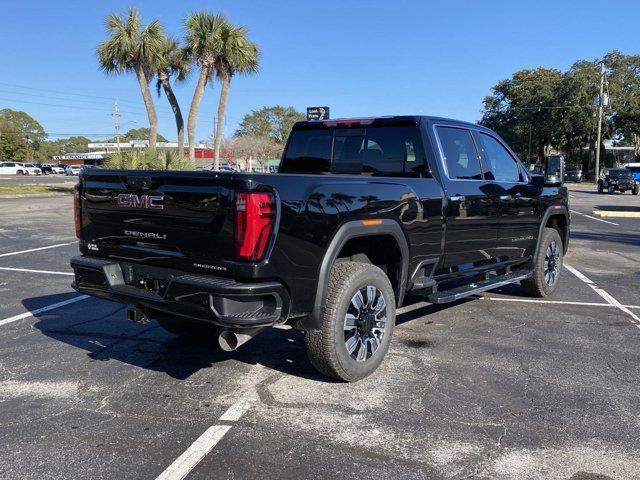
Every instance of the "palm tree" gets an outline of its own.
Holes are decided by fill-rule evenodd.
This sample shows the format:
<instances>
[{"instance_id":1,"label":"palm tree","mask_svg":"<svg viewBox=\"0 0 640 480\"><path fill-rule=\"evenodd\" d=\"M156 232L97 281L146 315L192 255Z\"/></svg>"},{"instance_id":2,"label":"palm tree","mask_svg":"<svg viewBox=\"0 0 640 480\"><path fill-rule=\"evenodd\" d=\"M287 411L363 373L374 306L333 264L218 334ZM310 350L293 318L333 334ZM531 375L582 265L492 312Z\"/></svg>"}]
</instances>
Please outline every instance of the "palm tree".
<instances>
[{"instance_id":1,"label":"palm tree","mask_svg":"<svg viewBox=\"0 0 640 480\"><path fill-rule=\"evenodd\" d=\"M174 114L177 129L178 157L184 159L184 122L182 113L179 105L171 86L170 80L172 76L178 81L183 81L188 74L191 65L186 51L179 46L176 41L166 37L163 47L161 62L157 69L157 81L156 85L158 96L160 96L161 89L164 90L165 94Z\"/></svg>"},{"instance_id":2,"label":"palm tree","mask_svg":"<svg viewBox=\"0 0 640 480\"><path fill-rule=\"evenodd\" d=\"M222 48L221 32L230 24L224 16L211 14L206 12L194 12L186 19L186 49L190 59L200 67L200 72L190 108L187 127L189 147L189 157L191 161L195 161L195 131L197 118L205 87L213 78L215 71L215 60Z\"/></svg>"},{"instance_id":3,"label":"palm tree","mask_svg":"<svg viewBox=\"0 0 640 480\"><path fill-rule=\"evenodd\" d=\"M219 170L219 159L221 143L223 138L229 91L233 76L237 74L253 74L258 72L260 52L258 46L247 39L247 30L243 27L235 27L231 25L224 25L221 34L221 47L215 59L214 64L217 76L221 81L221 90L218 109L217 123L214 140L214 169Z\"/></svg>"},{"instance_id":4,"label":"palm tree","mask_svg":"<svg viewBox=\"0 0 640 480\"><path fill-rule=\"evenodd\" d=\"M140 12L131 8L126 15L119 16L115 14L109 16L106 23L110 38L98 46L97 54L101 68L108 74L120 74L126 72L135 72L139 84L148 116L150 127L149 146L155 149L157 137L157 116L149 86L150 81L161 58L165 38L164 29L158 21L154 21L142 28Z\"/></svg>"}]
</instances>

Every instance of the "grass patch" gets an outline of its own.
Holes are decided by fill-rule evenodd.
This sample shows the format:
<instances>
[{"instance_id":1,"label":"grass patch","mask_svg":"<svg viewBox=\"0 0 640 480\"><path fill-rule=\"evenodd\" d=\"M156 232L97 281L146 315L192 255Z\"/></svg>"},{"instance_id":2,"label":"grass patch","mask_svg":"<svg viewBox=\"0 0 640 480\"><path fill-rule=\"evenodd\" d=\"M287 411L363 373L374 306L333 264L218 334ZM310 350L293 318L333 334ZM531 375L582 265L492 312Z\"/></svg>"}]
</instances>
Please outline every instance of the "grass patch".
<instances>
[{"instance_id":1,"label":"grass patch","mask_svg":"<svg viewBox=\"0 0 640 480\"><path fill-rule=\"evenodd\" d=\"M27 184L21 184L19 185L0 185L0 197L18 197L41 196L51 196L72 194L73 187L49 185Z\"/></svg>"}]
</instances>

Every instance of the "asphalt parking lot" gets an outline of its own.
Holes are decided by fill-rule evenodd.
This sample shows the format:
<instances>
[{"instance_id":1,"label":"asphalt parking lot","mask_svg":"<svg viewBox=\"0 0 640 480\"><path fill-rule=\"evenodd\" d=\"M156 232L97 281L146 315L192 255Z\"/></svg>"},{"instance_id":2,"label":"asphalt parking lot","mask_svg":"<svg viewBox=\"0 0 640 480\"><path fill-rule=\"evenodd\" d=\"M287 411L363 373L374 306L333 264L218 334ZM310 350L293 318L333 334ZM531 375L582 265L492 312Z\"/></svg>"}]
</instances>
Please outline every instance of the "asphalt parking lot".
<instances>
[{"instance_id":1,"label":"asphalt parking lot","mask_svg":"<svg viewBox=\"0 0 640 480\"><path fill-rule=\"evenodd\" d=\"M401 312L388 358L373 376L356 384L336 383L319 376L306 360L301 333L291 330L269 329L233 354L221 354L211 343L189 344L169 334L154 323L139 325L124 320L124 305L80 296L70 289L69 258L76 254L70 197L0 199L0 443L3 448L0 478L46 479L115 478L233 478L556 479L591 480L640 478L640 298L640 219L593 217L593 210L607 206L640 206L640 198L629 195L597 195L589 184L571 186L572 234L561 286L553 298L542 300L522 297L518 285L442 308L414 300Z\"/></svg>"}]
</instances>

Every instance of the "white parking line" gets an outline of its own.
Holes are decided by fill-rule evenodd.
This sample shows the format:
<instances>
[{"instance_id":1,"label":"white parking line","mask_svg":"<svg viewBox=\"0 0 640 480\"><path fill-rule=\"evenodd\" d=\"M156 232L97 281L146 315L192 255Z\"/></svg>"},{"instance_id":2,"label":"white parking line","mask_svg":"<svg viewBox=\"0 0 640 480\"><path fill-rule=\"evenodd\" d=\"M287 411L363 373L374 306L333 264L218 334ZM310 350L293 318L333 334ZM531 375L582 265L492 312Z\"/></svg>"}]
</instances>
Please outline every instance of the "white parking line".
<instances>
[{"instance_id":1,"label":"white parking line","mask_svg":"<svg viewBox=\"0 0 640 480\"><path fill-rule=\"evenodd\" d=\"M494 301L513 302L529 303L570 305L587 306L593 306L613 308L618 308L616 305L609 303L582 302L574 301L542 300L536 299L508 298L498 297L490 297L486 296L482 299ZM624 307L631 309L640 309L640 305L624 305Z\"/></svg>"},{"instance_id":2,"label":"white parking line","mask_svg":"<svg viewBox=\"0 0 640 480\"><path fill-rule=\"evenodd\" d=\"M20 268L4 267L0 267L0 270L5 271L13 271L22 272L35 273L52 274L57 275L74 276L74 273L70 272L64 272L52 271L40 270L26 269Z\"/></svg>"},{"instance_id":3,"label":"white parking line","mask_svg":"<svg viewBox=\"0 0 640 480\"><path fill-rule=\"evenodd\" d=\"M574 210L570 210L570 212L578 215L586 217L590 219L617 226L620 226L618 225L620 224L609 221L594 217L590 215L579 212Z\"/></svg>"},{"instance_id":4,"label":"white parking line","mask_svg":"<svg viewBox=\"0 0 640 480\"><path fill-rule=\"evenodd\" d=\"M166 469L155 480L181 480L185 478L219 442L231 428L231 425L214 425L210 427L197 439ZM250 407L253 401L249 398L243 398L234 404L222 414L219 420L224 421L231 422L239 420Z\"/></svg>"},{"instance_id":5,"label":"white parking line","mask_svg":"<svg viewBox=\"0 0 640 480\"><path fill-rule=\"evenodd\" d=\"M185 478L193 468L199 464L202 460L215 446L232 427L229 425L214 425L208 429L181 455L163 472L157 478L157 480L180 480Z\"/></svg>"},{"instance_id":6,"label":"white parking line","mask_svg":"<svg viewBox=\"0 0 640 480\"><path fill-rule=\"evenodd\" d=\"M0 254L0 257L3 257L16 255L26 253L61 247L71 245L77 243L77 241L73 241L75 242L64 243L47 246L36 248L26 250L11 252Z\"/></svg>"},{"instance_id":7,"label":"white parking line","mask_svg":"<svg viewBox=\"0 0 640 480\"><path fill-rule=\"evenodd\" d=\"M33 316L71 304L91 297L87 295L79 295L81 296L74 297L70 299L53 304L20 314L15 316L0 320L0 326L6 325L29 317Z\"/></svg>"},{"instance_id":8,"label":"white parking line","mask_svg":"<svg viewBox=\"0 0 640 480\"><path fill-rule=\"evenodd\" d=\"M565 263L564 266L572 273L585 283L608 303L616 307L628 315L633 319L635 325L640 329L640 318L627 307L619 302L607 292L599 287L591 280L583 274L573 267Z\"/></svg>"}]
</instances>

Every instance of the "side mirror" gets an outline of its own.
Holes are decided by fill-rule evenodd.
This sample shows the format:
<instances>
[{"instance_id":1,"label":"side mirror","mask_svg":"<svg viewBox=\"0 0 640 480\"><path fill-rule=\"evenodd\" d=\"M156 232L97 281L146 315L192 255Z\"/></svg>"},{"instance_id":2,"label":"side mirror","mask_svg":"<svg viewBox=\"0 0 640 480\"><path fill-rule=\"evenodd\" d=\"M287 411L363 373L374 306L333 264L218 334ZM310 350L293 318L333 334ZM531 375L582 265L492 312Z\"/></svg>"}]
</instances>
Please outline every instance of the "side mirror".
<instances>
[{"instance_id":1,"label":"side mirror","mask_svg":"<svg viewBox=\"0 0 640 480\"><path fill-rule=\"evenodd\" d=\"M535 175L531 175L531 179L530 181L531 185L535 188L536 191L540 191L544 188L545 182L544 177L543 175L533 174Z\"/></svg>"},{"instance_id":2,"label":"side mirror","mask_svg":"<svg viewBox=\"0 0 640 480\"><path fill-rule=\"evenodd\" d=\"M544 159L544 186L553 187L562 186L564 179L564 159L560 156L551 156Z\"/></svg>"}]
</instances>

